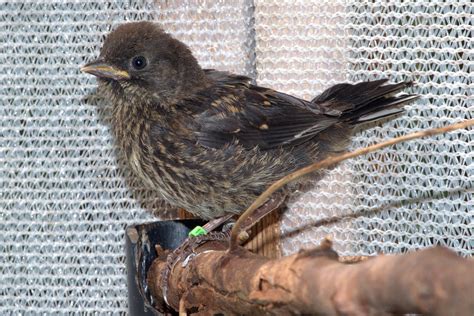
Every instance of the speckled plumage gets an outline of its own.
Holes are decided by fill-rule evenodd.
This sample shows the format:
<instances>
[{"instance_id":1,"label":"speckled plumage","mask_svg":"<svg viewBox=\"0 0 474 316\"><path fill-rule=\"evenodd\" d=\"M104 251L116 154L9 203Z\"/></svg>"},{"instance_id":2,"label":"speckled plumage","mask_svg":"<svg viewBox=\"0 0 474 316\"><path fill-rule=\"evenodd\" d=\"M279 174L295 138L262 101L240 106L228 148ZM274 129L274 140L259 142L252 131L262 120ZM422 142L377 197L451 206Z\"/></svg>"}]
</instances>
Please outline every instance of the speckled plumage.
<instances>
[{"instance_id":1,"label":"speckled plumage","mask_svg":"<svg viewBox=\"0 0 474 316\"><path fill-rule=\"evenodd\" d=\"M147 22L123 24L107 37L98 60L82 69L99 77L99 90L113 105L112 123L117 143L134 173L142 179L147 187L157 190L169 204L184 208L202 218L210 219L229 213L240 213L269 185L283 176L333 153L343 151L356 124L399 113L401 105L417 97L412 95L392 96L410 83L384 85L386 80L362 83L355 85L343 84L332 87L311 101L302 100L273 90L252 85L247 77L211 70L202 70L187 47L160 29L157 25ZM147 64L143 69L134 69L137 56L143 57Z\"/></svg>"}]
</instances>

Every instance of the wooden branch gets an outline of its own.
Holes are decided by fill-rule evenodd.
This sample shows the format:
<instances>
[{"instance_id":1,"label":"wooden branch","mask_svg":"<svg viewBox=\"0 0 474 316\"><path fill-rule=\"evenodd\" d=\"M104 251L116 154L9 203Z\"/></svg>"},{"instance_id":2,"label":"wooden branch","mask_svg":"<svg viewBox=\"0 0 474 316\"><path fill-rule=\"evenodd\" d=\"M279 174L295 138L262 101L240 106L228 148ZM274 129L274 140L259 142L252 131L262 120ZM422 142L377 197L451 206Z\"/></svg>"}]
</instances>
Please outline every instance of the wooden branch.
<instances>
[{"instance_id":1,"label":"wooden branch","mask_svg":"<svg viewBox=\"0 0 474 316\"><path fill-rule=\"evenodd\" d=\"M435 129L424 130L395 138L370 146L340 155L336 156L332 156L308 166L300 169L286 176L275 182L257 198L239 218L235 224L232 230L229 249L234 250L238 245L238 236L241 230L243 224L253 213L259 207L274 193L285 185L303 176L311 173L317 170L329 167L345 160L366 154L399 143L419 138L426 137L461 129L474 125L474 119L470 119L454 124Z\"/></svg>"},{"instance_id":2,"label":"wooden branch","mask_svg":"<svg viewBox=\"0 0 474 316\"><path fill-rule=\"evenodd\" d=\"M225 251L227 244L220 242L210 242L197 249L194 257L183 267L183 261L176 264L170 277L168 299L170 305L182 314L208 315L213 314L248 314L255 315L270 314L281 315L304 314L343 315L387 315L405 313L420 313L434 315L471 315L474 310L474 261L462 258L446 248L438 247L401 255L383 255L351 264L341 262L336 254L331 248L331 241L325 240L320 247L312 250L305 250L291 256L273 260L251 253L240 247L234 252ZM148 284L155 302L159 305L162 300L161 287L161 273L165 266L164 255L154 261L148 273Z\"/></svg>"}]
</instances>

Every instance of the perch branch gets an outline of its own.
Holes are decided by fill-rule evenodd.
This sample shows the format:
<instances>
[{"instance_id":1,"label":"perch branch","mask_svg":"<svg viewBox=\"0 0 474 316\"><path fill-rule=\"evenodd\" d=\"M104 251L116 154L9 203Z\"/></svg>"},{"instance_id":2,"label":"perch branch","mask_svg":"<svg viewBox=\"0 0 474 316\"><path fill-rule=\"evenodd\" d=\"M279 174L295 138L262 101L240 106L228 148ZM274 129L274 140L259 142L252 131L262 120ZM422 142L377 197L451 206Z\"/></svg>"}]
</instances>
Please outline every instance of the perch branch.
<instances>
[{"instance_id":1,"label":"perch branch","mask_svg":"<svg viewBox=\"0 0 474 316\"><path fill-rule=\"evenodd\" d=\"M439 128L430 129L417 132L395 138L363 148L337 156L331 156L323 160L298 170L282 178L274 183L256 199L244 213L239 217L232 230L229 249L231 251L235 250L238 245L238 235L245 220L275 192L287 184L301 177L320 169L326 168L333 165L348 159L362 155L399 143L419 138L435 135L469 127L470 126L474 125L474 119L470 119L454 124Z\"/></svg>"},{"instance_id":2,"label":"perch branch","mask_svg":"<svg viewBox=\"0 0 474 316\"><path fill-rule=\"evenodd\" d=\"M184 266L181 262L175 266L169 284L168 301L170 305L181 313L206 315L217 314L244 314L259 315L266 314L283 315L300 314L345 315L386 315L406 313L420 313L434 315L470 315L474 309L474 264L472 260L459 257L446 248L438 247L401 255L383 255L359 262L350 264L341 262L336 253L332 250L330 241L325 240L320 247L279 259L269 259L249 252L239 247L233 252L226 251L227 245L222 242L210 242L197 249L195 257ZM156 303L162 302L161 285L162 270L166 267L165 259L155 259L148 274L148 284L152 295Z\"/></svg>"}]
</instances>

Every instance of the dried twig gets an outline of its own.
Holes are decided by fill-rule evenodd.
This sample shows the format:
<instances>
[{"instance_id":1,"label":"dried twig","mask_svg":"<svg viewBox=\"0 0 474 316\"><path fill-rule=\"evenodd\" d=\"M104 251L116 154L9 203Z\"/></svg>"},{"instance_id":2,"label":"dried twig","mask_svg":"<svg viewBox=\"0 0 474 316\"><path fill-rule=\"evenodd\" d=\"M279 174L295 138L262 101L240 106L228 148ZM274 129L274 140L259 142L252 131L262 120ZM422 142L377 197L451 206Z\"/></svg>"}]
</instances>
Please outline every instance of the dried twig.
<instances>
[{"instance_id":1,"label":"dried twig","mask_svg":"<svg viewBox=\"0 0 474 316\"><path fill-rule=\"evenodd\" d=\"M326 168L342 161L362 155L399 143L419 138L435 135L469 127L470 126L474 125L474 119L470 119L454 124L439 128L430 129L417 132L391 139L387 141L383 142L333 157L329 157L323 160L296 171L282 178L274 183L256 199L244 213L239 217L232 230L229 249L231 251L237 249L238 243L238 234L240 233L242 225L249 216L259 207L275 192L287 184L301 177L320 169Z\"/></svg>"}]
</instances>

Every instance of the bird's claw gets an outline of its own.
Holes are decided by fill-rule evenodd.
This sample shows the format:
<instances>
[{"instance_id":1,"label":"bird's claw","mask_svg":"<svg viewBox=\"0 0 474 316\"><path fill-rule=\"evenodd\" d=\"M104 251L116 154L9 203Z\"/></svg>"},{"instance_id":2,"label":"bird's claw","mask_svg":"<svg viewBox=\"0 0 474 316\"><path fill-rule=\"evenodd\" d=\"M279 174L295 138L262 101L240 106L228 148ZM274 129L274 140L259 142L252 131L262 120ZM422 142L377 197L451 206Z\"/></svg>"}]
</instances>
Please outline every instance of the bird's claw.
<instances>
[{"instance_id":1,"label":"bird's claw","mask_svg":"<svg viewBox=\"0 0 474 316\"><path fill-rule=\"evenodd\" d=\"M186 267L193 258L197 255L195 251L198 247L210 241L228 241L230 237L229 231L224 232L209 232L208 234L195 237L191 237L186 239L181 245L168 255L166 261L166 265L161 274L162 286L162 292L165 303L169 305L167 298L168 291L169 287L169 277L172 271L177 263L182 261L182 267Z\"/></svg>"}]
</instances>

